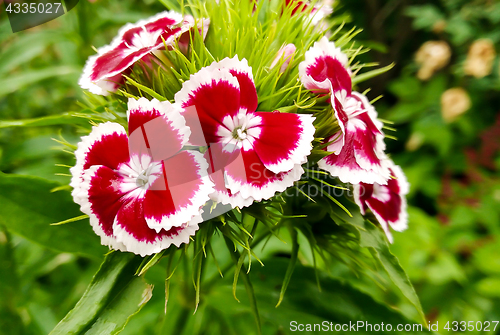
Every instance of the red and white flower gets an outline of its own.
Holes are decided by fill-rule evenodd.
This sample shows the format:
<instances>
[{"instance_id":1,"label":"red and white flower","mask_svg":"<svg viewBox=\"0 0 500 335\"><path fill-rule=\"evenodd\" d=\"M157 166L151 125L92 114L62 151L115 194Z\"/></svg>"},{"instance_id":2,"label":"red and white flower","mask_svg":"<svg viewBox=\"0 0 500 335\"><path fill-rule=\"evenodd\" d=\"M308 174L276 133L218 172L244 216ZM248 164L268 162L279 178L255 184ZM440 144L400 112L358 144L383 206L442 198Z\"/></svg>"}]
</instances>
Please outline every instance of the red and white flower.
<instances>
[{"instance_id":1,"label":"red and white flower","mask_svg":"<svg viewBox=\"0 0 500 335\"><path fill-rule=\"evenodd\" d=\"M292 15L295 15L299 10L302 12L310 10L311 21L313 25L318 24L321 20L329 15L333 12L332 1L319 1L310 9L311 4L309 1L293 0L285 0L285 6L292 8Z\"/></svg>"},{"instance_id":2,"label":"red and white flower","mask_svg":"<svg viewBox=\"0 0 500 335\"><path fill-rule=\"evenodd\" d=\"M213 184L209 179L207 172L208 164L201 153L182 149L188 140L190 130L181 114L180 108L167 102L152 101L142 98L137 101L129 98L128 119L129 136L121 125L109 122L95 126L90 134L82 138L75 153L77 160L75 167L71 168L73 177L71 183L74 189L72 193L75 202L81 205L81 211L89 215L91 224L94 230L101 238L102 243L116 249L133 252L143 256L158 252L173 244L178 246L182 243L187 243L198 228L198 223L202 221L200 208L209 200L209 194L213 192Z\"/></svg>"},{"instance_id":3,"label":"red and white flower","mask_svg":"<svg viewBox=\"0 0 500 335\"><path fill-rule=\"evenodd\" d=\"M325 94L335 92L344 89L350 96L352 84L351 77L351 72L348 66L348 57L343 53L339 47L335 47L334 43L329 41L327 37L323 37L320 41L316 42L305 54L305 60L299 64L299 76L304 87L316 93L323 93Z\"/></svg>"},{"instance_id":4,"label":"red and white flower","mask_svg":"<svg viewBox=\"0 0 500 335\"><path fill-rule=\"evenodd\" d=\"M377 113L366 97L358 92L352 92L351 72L348 68L348 58L344 53L325 37L306 52L305 59L299 66L299 75L304 86L313 92L322 94L329 93L331 102L340 130L326 139L326 143L331 142L324 150L334 152L318 162L318 166L336 176L343 182L356 184L361 182L385 184L390 175L386 161L384 135L382 131L383 124L377 120Z\"/></svg>"},{"instance_id":5,"label":"red and white flower","mask_svg":"<svg viewBox=\"0 0 500 335\"><path fill-rule=\"evenodd\" d=\"M380 223L390 242L393 243L393 238L388 226L397 231L402 231L406 229L408 220L406 196L409 191L409 185L405 176L401 168L397 166L391 161L389 161L389 170L391 176L385 185L381 185L377 183L371 184L362 183L353 185L354 189L354 199L360 208L363 215L365 215L366 210L370 209Z\"/></svg>"},{"instance_id":6,"label":"red and white flower","mask_svg":"<svg viewBox=\"0 0 500 335\"><path fill-rule=\"evenodd\" d=\"M195 22L190 17L184 20L181 14L171 11L160 13L148 19L139 21L134 24L128 24L121 28L112 43L99 49L97 55L89 57L79 82L80 86L95 94L106 95L117 90L123 80L122 74L127 73L132 65L142 59L148 61L151 53L163 48L165 45L173 47L178 39L182 40L181 47L186 43L186 37L189 42L189 34L182 35L187 32L194 26ZM203 29L203 37L208 29L209 20L200 20L197 29Z\"/></svg>"},{"instance_id":7,"label":"red and white flower","mask_svg":"<svg viewBox=\"0 0 500 335\"><path fill-rule=\"evenodd\" d=\"M183 107L186 121L193 131L190 142L196 145L209 145L207 156L216 191L212 196L215 201L229 203L234 207L250 205L253 200L258 201L272 197L277 192L283 191L299 179L303 172L301 165L306 162L312 148L311 143L314 138L315 129L312 123L314 118L309 115L273 112L257 112L258 99L253 77L252 70L245 59L239 61L236 55L233 59L226 58L200 70L184 83L182 88L175 96L175 101Z\"/></svg>"}]
</instances>

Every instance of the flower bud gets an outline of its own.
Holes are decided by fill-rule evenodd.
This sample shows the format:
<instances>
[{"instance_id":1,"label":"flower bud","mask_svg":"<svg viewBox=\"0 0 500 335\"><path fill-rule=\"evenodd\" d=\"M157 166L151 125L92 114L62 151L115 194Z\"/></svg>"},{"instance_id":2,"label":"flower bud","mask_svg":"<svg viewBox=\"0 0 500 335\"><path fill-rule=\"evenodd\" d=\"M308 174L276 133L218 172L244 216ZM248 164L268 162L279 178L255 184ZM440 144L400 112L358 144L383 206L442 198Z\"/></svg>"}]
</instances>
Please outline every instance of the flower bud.
<instances>
[{"instance_id":1,"label":"flower bud","mask_svg":"<svg viewBox=\"0 0 500 335\"><path fill-rule=\"evenodd\" d=\"M422 80L426 80L430 78L436 71L442 68L448 64L451 54L450 48L446 42L442 41L428 41L422 45L419 49L416 54L416 62L421 65L421 66L417 74L417 77Z\"/></svg>"},{"instance_id":2,"label":"flower bud","mask_svg":"<svg viewBox=\"0 0 500 335\"><path fill-rule=\"evenodd\" d=\"M465 74L473 76L477 78L481 78L490 74L492 69L493 62L496 55L495 49L493 44L491 40L487 39L481 39L476 41L471 45L465 62L464 69Z\"/></svg>"},{"instance_id":3,"label":"flower bud","mask_svg":"<svg viewBox=\"0 0 500 335\"><path fill-rule=\"evenodd\" d=\"M283 59L284 60L282 66L281 64L280 73L282 73L285 71L293 57L296 51L296 48L294 44L288 44L286 45L281 47L278 52L276 56L271 64L270 68L272 69L273 68L277 65L279 61Z\"/></svg>"},{"instance_id":4,"label":"flower bud","mask_svg":"<svg viewBox=\"0 0 500 335\"><path fill-rule=\"evenodd\" d=\"M448 123L454 121L459 116L467 111L471 106L471 102L468 93L462 88L452 88L447 90L442 94L441 99L441 111L444 121Z\"/></svg>"}]
</instances>

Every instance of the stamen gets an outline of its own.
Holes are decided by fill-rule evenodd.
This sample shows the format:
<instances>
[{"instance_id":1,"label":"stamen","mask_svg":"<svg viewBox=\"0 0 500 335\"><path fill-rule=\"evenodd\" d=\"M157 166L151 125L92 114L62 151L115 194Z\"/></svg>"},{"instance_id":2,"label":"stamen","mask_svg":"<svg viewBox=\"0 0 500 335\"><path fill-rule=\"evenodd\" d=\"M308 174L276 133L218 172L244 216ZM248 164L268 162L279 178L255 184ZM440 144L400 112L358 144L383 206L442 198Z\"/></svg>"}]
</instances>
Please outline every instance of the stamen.
<instances>
[{"instance_id":1,"label":"stamen","mask_svg":"<svg viewBox=\"0 0 500 335\"><path fill-rule=\"evenodd\" d=\"M148 176L146 176L147 171L145 170L140 173L137 178L136 183L139 187L143 187L144 186L148 183L149 179Z\"/></svg>"},{"instance_id":2,"label":"stamen","mask_svg":"<svg viewBox=\"0 0 500 335\"><path fill-rule=\"evenodd\" d=\"M237 133L240 139L243 140L247 138L247 135L245 131L244 133L240 127L238 130L237 128Z\"/></svg>"}]
</instances>

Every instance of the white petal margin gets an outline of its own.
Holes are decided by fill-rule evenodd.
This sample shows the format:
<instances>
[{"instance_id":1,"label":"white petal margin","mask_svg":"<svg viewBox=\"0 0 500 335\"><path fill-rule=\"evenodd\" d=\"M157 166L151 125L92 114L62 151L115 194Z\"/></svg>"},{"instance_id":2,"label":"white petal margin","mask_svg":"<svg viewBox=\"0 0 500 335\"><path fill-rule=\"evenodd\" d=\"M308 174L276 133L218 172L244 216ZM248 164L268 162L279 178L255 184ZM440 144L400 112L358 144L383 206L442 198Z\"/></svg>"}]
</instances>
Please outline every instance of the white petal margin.
<instances>
[{"instance_id":1,"label":"white petal margin","mask_svg":"<svg viewBox=\"0 0 500 335\"><path fill-rule=\"evenodd\" d=\"M125 130L120 124L111 122L106 122L93 127L91 132L89 135L81 137L81 141L78 144L77 149L75 152L76 162L74 167L70 168L70 170L72 177L70 185L73 189L72 194L75 203L80 204L82 200L80 196L84 172L83 168L85 164L87 155L90 150L95 143L100 141L105 136L115 134L128 136Z\"/></svg>"},{"instance_id":2,"label":"white petal margin","mask_svg":"<svg viewBox=\"0 0 500 335\"><path fill-rule=\"evenodd\" d=\"M137 100L129 97L128 103L127 120L130 120L130 115L132 111L135 113L142 113L147 111L156 110L164 117L174 130L176 130L182 139L182 145L185 145L188 141L191 134L191 131L184 118L182 115L183 109L179 105L170 103L169 101L165 101L161 102L154 97L151 101L143 97L142 97Z\"/></svg>"},{"instance_id":3,"label":"white petal margin","mask_svg":"<svg viewBox=\"0 0 500 335\"><path fill-rule=\"evenodd\" d=\"M235 72L247 74L246 75L250 78L253 83L254 81L253 75L252 73L252 69L249 65L247 59L243 58L240 62L236 54L232 59L227 57L222 60L218 62L214 61L211 65L206 68L210 70L219 69L235 70Z\"/></svg>"},{"instance_id":4,"label":"white petal margin","mask_svg":"<svg viewBox=\"0 0 500 335\"><path fill-rule=\"evenodd\" d=\"M289 172L283 173L283 178L274 182L270 182L261 188L257 187L250 183L241 183L235 180L228 174L226 174L227 181L229 188L232 192L238 193L239 192L244 199L252 198L255 201L267 200L274 196L278 192L283 192L289 187L293 186L295 182L299 180L304 172L304 170L301 165L297 164Z\"/></svg>"},{"instance_id":5,"label":"white petal margin","mask_svg":"<svg viewBox=\"0 0 500 335\"><path fill-rule=\"evenodd\" d=\"M236 89L240 90L239 82L236 77L231 74L228 69L220 69L213 67L209 66L201 69L201 70L194 74L191 74L190 79L183 83L181 90L176 93L174 97L176 103L181 105L182 107L186 107L185 105L195 93L198 90L203 86L211 86L219 82L223 81L227 82Z\"/></svg>"},{"instance_id":6,"label":"white petal margin","mask_svg":"<svg viewBox=\"0 0 500 335\"><path fill-rule=\"evenodd\" d=\"M185 152L192 156L197 164L198 169L197 174L202 182L198 190L190 200L190 204L181 208L175 213L169 216L163 216L159 221L153 218L145 217L149 228L156 230L158 232L162 229L168 230L174 227L178 227L182 226L187 222L191 220L196 216L200 214L200 209L210 200L209 195L214 192L214 184L211 180L208 174L208 169L209 165L204 157L200 152L188 150ZM149 190L147 192L153 192L155 191Z\"/></svg>"},{"instance_id":7,"label":"white petal margin","mask_svg":"<svg viewBox=\"0 0 500 335\"><path fill-rule=\"evenodd\" d=\"M178 233L180 234L171 237L167 236L162 237L158 236L154 242L143 242L138 240L119 225L115 223L113 226L114 234L117 238L127 249L123 251L128 251L141 256L142 257L154 254L166 249L172 245L179 247L182 243L188 244L192 235L193 237L199 228L198 223L202 222L201 214L196 216L188 223L183 225L183 229Z\"/></svg>"},{"instance_id":8,"label":"white petal margin","mask_svg":"<svg viewBox=\"0 0 500 335\"><path fill-rule=\"evenodd\" d=\"M332 165L327 162L326 158L322 158L318 163L318 167L330 173L332 176L337 177L344 183L358 184L362 182L370 184L377 183L383 186L386 182L386 178L377 171L370 170L366 170L360 167L355 169L352 169L347 166ZM379 170L385 171L383 167Z\"/></svg>"},{"instance_id":9,"label":"white petal margin","mask_svg":"<svg viewBox=\"0 0 500 335\"><path fill-rule=\"evenodd\" d=\"M340 47L335 47L334 42L330 42L325 35L320 41L315 42L313 46L305 53L305 60L299 64L299 78L306 89L320 89L325 91L325 92L330 90L330 81L326 79L320 83L307 74L307 68L315 64L318 58L329 56L339 61L346 69L350 73L348 66L348 57L342 52Z\"/></svg>"},{"instance_id":10,"label":"white petal margin","mask_svg":"<svg viewBox=\"0 0 500 335\"><path fill-rule=\"evenodd\" d=\"M220 203L224 205L230 204L232 208L242 208L251 206L255 200L251 197L243 198L240 192L229 196L229 192L220 191L216 191L210 194L210 199L217 203Z\"/></svg>"},{"instance_id":11,"label":"white petal margin","mask_svg":"<svg viewBox=\"0 0 500 335\"><path fill-rule=\"evenodd\" d=\"M370 118L377 128L380 131L381 135L377 137L377 142L376 151L379 152L385 151L386 147L384 140L384 134L382 130L383 128L383 123L378 118L378 113L374 107L369 101L367 97L359 92L353 91L351 95L360 100L364 109L366 110Z\"/></svg>"},{"instance_id":12,"label":"white petal margin","mask_svg":"<svg viewBox=\"0 0 500 335\"><path fill-rule=\"evenodd\" d=\"M97 216L93 212L91 208L91 204L89 200L89 192L91 180L95 177L96 172L103 166L99 165L95 165L86 170L82 177L83 182L81 184L78 195L81 201L79 204L81 205L80 210L84 213L88 215L91 226L93 230L101 239L101 244L109 247L112 249L123 251L128 251L124 244L118 241L115 236L106 235L100 225Z\"/></svg>"},{"instance_id":13,"label":"white petal margin","mask_svg":"<svg viewBox=\"0 0 500 335\"><path fill-rule=\"evenodd\" d=\"M303 164L307 162L307 158L310 154L312 150L312 141L314 140L315 128L312 122L316 119L312 115L302 114L294 114L297 115L300 121L302 129L300 135L296 148L292 151L286 159L280 161L275 164L264 164L265 167L274 173L279 174L277 173L289 171L294 168L295 165L299 165ZM265 120L264 123L265 126Z\"/></svg>"}]
</instances>

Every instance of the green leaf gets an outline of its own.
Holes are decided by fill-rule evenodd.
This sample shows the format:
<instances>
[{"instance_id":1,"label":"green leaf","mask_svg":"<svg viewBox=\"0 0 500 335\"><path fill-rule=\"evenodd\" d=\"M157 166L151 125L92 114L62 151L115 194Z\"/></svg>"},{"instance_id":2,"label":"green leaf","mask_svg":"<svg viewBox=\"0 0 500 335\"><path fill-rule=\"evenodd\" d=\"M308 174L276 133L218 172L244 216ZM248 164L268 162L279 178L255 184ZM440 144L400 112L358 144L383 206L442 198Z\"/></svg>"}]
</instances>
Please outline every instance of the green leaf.
<instances>
[{"instance_id":1,"label":"green leaf","mask_svg":"<svg viewBox=\"0 0 500 335\"><path fill-rule=\"evenodd\" d=\"M414 306L421 317L421 320L425 325L426 321L425 316L419 299L412 284L403 268L401 266L398 259L391 252L387 241L382 230L378 228L368 221L365 221L364 230L359 230L360 236L360 245L363 247L370 248L373 254L383 267L389 276L392 282L399 288L402 293L410 302Z\"/></svg>"},{"instance_id":2,"label":"green leaf","mask_svg":"<svg viewBox=\"0 0 500 335\"><path fill-rule=\"evenodd\" d=\"M41 126L47 126L67 124L76 124L89 125L89 120L84 118L80 118L76 117L70 113L62 113L64 114L53 115L37 118L17 120L0 120L0 128L17 127L25 127L32 126L30 127Z\"/></svg>"},{"instance_id":3,"label":"green leaf","mask_svg":"<svg viewBox=\"0 0 500 335\"><path fill-rule=\"evenodd\" d=\"M434 5L430 4L418 6L409 6L406 10L406 14L414 18L413 25L415 29L425 29L431 31L435 23L439 21L444 19L444 15L441 12L439 8Z\"/></svg>"},{"instance_id":4,"label":"green leaf","mask_svg":"<svg viewBox=\"0 0 500 335\"><path fill-rule=\"evenodd\" d=\"M290 232L292 239L292 249L291 256L286 272L281 289L278 304L277 302L276 308L280 305L285 295L286 290L292 277L297 261L299 249L299 245L297 237L297 232L294 228L290 228Z\"/></svg>"},{"instance_id":5,"label":"green leaf","mask_svg":"<svg viewBox=\"0 0 500 335\"><path fill-rule=\"evenodd\" d=\"M113 252L107 256L82 297L76 305L52 331L49 335L89 334L117 334L122 331L131 317L137 313L150 300L152 293L152 286L145 283L144 279L134 275L142 259L139 257L129 253Z\"/></svg>"},{"instance_id":6,"label":"green leaf","mask_svg":"<svg viewBox=\"0 0 500 335\"><path fill-rule=\"evenodd\" d=\"M78 72L76 68L71 67L67 66L56 66L38 70L34 70L26 71L22 73L8 76L6 79L0 79L0 97L16 91L22 88L51 77L57 77L69 74L73 74Z\"/></svg>"},{"instance_id":7,"label":"green leaf","mask_svg":"<svg viewBox=\"0 0 500 335\"><path fill-rule=\"evenodd\" d=\"M98 238L92 230L87 219L58 226L51 226L51 224L81 215L78 205L74 203L68 191L51 192L51 190L61 185L61 184L36 177L4 174L0 172L0 223L5 225L9 230L46 247L54 250L79 254L99 258L106 252L107 248L101 245Z\"/></svg>"},{"instance_id":8,"label":"green leaf","mask_svg":"<svg viewBox=\"0 0 500 335\"><path fill-rule=\"evenodd\" d=\"M352 79L352 84L355 85L372 78L382 74L392 69L395 65L393 62L385 67L373 70L357 75Z\"/></svg>"},{"instance_id":9,"label":"green leaf","mask_svg":"<svg viewBox=\"0 0 500 335\"><path fill-rule=\"evenodd\" d=\"M399 324L408 324L412 323L397 311L376 301L370 296L337 279L329 277L323 272L319 273L321 291L318 287L314 269L297 264L293 276L289 282L287 292L279 307L275 307L276 298L280 296L280 290L283 279L283 275L288 267L288 259L273 258L264 260L265 266L253 269L250 273L250 278L253 284L263 324L263 333L270 334L288 334L294 333L292 321L303 324L326 324L330 327L336 324L347 324L359 321L372 324L390 324L394 327L392 332L376 332L380 333L394 333L395 327ZM250 314L250 308L247 299L243 297L240 305L232 299L227 299L231 294L231 282L215 288L207 297L206 302L227 316L227 322L236 327L245 325L236 323L245 313ZM371 334L374 332L366 331L363 326L356 330L360 334ZM421 326L422 331L408 332L404 334L421 334L426 332L425 326ZM320 331L303 331L307 334L318 334ZM243 333L250 333L248 329Z\"/></svg>"},{"instance_id":10,"label":"green leaf","mask_svg":"<svg viewBox=\"0 0 500 335\"><path fill-rule=\"evenodd\" d=\"M5 73L12 70L18 66L27 63L33 59L41 56L49 45L60 39L60 35L56 32L52 31L42 31L37 33L25 34L19 34L16 39L0 52L0 59L3 59L0 63L0 73Z\"/></svg>"}]
</instances>

